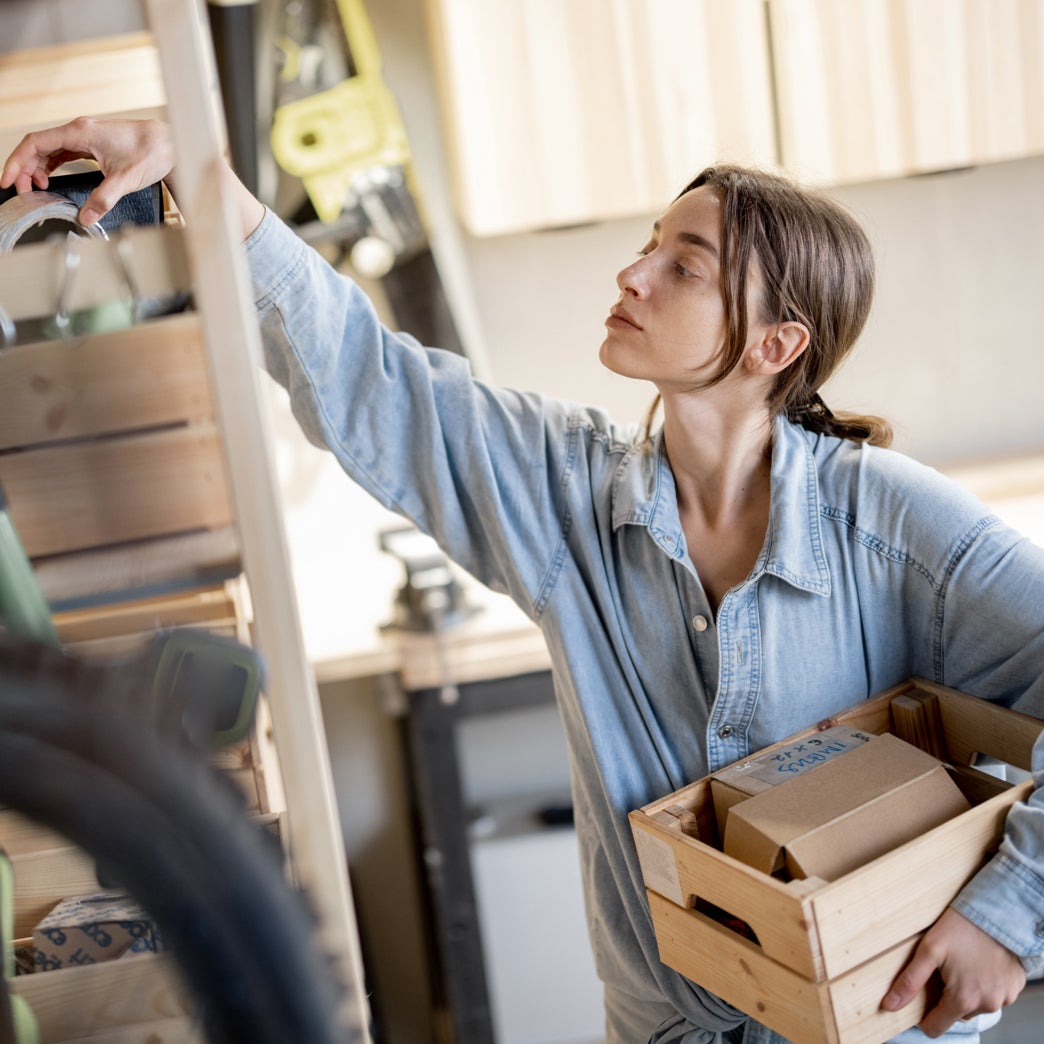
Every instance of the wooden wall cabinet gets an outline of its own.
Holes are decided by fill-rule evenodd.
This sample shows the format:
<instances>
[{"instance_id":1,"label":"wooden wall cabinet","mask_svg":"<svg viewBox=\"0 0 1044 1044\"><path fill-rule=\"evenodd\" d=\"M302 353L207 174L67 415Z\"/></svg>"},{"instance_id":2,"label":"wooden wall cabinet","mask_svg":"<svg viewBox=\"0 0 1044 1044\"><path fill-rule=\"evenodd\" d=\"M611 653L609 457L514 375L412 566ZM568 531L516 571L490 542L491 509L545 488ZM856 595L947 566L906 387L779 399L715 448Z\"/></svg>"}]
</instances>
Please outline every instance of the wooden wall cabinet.
<instances>
[{"instance_id":1,"label":"wooden wall cabinet","mask_svg":"<svg viewBox=\"0 0 1044 1044\"><path fill-rule=\"evenodd\" d=\"M926 172L1014 158L1044 152L1044 3L1039 0L850 0L842 5L829 0L769 0L782 167L808 182L835 184Z\"/></svg>"},{"instance_id":2,"label":"wooden wall cabinet","mask_svg":"<svg viewBox=\"0 0 1044 1044\"><path fill-rule=\"evenodd\" d=\"M443 120L459 218L473 235L491 235L656 212L702 167L721 160L779 168L811 183L828 185L905 175L1019 157L1044 152L1044 0L697 0L426 0Z\"/></svg>"},{"instance_id":3,"label":"wooden wall cabinet","mask_svg":"<svg viewBox=\"0 0 1044 1044\"><path fill-rule=\"evenodd\" d=\"M650 3L616 0L427 0L430 32L460 219L473 235L488 235L616 218L660 209L711 159L773 163L775 146L766 28L762 0L656 0Z\"/></svg>"}]
</instances>

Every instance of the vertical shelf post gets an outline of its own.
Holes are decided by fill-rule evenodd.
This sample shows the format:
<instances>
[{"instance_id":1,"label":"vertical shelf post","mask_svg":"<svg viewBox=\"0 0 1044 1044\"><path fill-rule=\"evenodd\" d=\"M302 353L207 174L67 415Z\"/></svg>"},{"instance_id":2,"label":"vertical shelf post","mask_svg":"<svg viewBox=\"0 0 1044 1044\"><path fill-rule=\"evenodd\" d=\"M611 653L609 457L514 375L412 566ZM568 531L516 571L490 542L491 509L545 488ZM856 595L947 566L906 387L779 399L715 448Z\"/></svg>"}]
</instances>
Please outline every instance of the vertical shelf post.
<instances>
[{"instance_id":1,"label":"vertical shelf post","mask_svg":"<svg viewBox=\"0 0 1044 1044\"><path fill-rule=\"evenodd\" d=\"M267 692L286 797L289 850L298 880L308 893L319 920L316 944L333 960L346 991L345 1019L363 1040L369 1040L369 1019L359 942L317 688L305 656L272 462L275 456L262 389L260 336L234 216L220 177L224 136L216 88L216 69L199 0L144 0L148 21L159 47L177 158L179 209L184 213L196 305L202 316L215 408L222 434L245 569L253 603L258 648L267 666Z\"/></svg>"}]
</instances>

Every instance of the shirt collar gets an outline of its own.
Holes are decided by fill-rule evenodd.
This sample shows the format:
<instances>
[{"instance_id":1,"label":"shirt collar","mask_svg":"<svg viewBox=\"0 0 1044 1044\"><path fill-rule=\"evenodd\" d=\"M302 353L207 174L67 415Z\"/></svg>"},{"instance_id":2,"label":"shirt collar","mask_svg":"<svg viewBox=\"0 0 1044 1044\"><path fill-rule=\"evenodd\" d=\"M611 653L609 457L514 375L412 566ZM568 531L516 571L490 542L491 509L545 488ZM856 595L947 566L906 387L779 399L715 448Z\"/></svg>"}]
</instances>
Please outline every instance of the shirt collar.
<instances>
[{"instance_id":1,"label":"shirt collar","mask_svg":"<svg viewBox=\"0 0 1044 1044\"><path fill-rule=\"evenodd\" d=\"M766 542L755 569L778 577L803 590L822 595L830 595L831 579L822 540L818 472L809 435L805 429L779 416L775 422L771 475L773 507Z\"/></svg>"},{"instance_id":2,"label":"shirt collar","mask_svg":"<svg viewBox=\"0 0 1044 1044\"><path fill-rule=\"evenodd\" d=\"M831 580L821 537L818 476L812 448L803 429L778 416L775 422L771 476L773 504L765 545L752 573L753 580L765 573L776 576L797 588L821 595L830 594ZM654 436L651 447L637 444L628 450L613 476L612 523L614 531L624 524L644 525L662 550L671 558L682 558L686 547L678 511L674 478L665 455L662 430Z\"/></svg>"}]
</instances>

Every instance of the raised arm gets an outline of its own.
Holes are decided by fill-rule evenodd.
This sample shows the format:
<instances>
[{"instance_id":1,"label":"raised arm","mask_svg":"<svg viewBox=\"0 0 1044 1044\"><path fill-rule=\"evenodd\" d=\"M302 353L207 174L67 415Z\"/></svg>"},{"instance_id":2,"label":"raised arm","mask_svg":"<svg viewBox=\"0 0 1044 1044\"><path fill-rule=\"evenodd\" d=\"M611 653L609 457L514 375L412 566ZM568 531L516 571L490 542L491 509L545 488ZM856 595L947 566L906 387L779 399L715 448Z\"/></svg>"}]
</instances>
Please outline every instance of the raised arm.
<instances>
[{"instance_id":1,"label":"raised arm","mask_svg":"<svg viewBox=\"0 0 1044 1044\"><path fill-rule=\"evenodd\" d=\"M164 122L153 120L104 120L82 117L63 125L27 134L7 159L0 174L0 188L14 187L19 193L48 188L50 175L63 164L76 159L90 159L97 162L105 178L86 200L80 211L80 223L91 226L101 218L124 196L164 180L171 182L175 157L170 129ZM244 240L257 227L265 210L229 168L225 166L224 175L230 185Z\"/></svg>"}]
</instances>

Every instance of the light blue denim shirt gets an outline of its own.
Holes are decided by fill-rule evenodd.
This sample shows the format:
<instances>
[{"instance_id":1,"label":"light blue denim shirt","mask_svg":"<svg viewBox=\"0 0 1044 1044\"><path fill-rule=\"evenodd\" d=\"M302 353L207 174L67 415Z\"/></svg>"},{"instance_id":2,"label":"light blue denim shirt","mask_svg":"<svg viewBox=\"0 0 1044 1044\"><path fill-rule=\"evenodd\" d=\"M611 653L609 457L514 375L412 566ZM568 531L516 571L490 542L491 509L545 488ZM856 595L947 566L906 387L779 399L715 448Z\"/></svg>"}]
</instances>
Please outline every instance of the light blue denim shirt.
<instances>
[{"instance_id":1,"label":"light blue denim shirt","mask_svg":"<svg viewBox=\"0 0 1044 1044\"><path fill-rule=\"evenodd\" d=\"M771 517L763 549L750 576L712 612L686 549L671 470L659 438L649 451L636 444L636 427L618 427L600 410L488 386L474 379L464 357L423 347L382 327L366 297L269 213L247 244L269 371L289 391L295 415L310 440L331 450L349 475L387 507L407 517L480 581L514 599L542 631L552 656L556 690L571 755L575 811L592 943L602 980L637 998L668 1001L693 1030L690 1041L713 1039L694 1029L722 1032L741 1021L736 1011L660 963L628 817L630 811L915 674L1044 718L1044 552L1001 523L954 483L896 453L818 435L779 419L774 428ZM1044 974L1044 801L1039 797L1011 813L1002 851L959 896L957 909L1022 957L1030 975Z\"/></svg>"}]
</instances>

